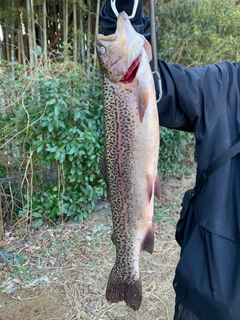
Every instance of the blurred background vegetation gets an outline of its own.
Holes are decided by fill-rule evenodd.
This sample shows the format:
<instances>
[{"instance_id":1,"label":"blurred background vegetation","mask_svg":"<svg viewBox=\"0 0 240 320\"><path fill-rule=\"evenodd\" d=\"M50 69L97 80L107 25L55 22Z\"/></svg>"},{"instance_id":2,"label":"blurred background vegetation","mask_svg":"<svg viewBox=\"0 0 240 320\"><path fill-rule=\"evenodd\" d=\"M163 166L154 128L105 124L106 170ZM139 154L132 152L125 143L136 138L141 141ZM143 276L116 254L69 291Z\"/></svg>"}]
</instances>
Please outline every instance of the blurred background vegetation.
<instances>
[{"instance_id":1,"label":"blurred background vegetation","mask_svg":"<svg viewBox=\"0 0 240 320\"><path fill-rule=\"evenodd\" d=\"M27 227L33 225L37 228L46 222L64 221L71 218L78 221L89 215L94 208L96 200L106 197L105 185L99 172L98 163L103 150L103 133L101 76L99 71L94 44L95 35L99 32L98 13L103 1L79 0L2 0L0 4L0 224L7 223L22 223ZM156 8L158 27L158 50L161 58L172 63L180 63L184 66L188 67L217 62L222 60L239 61L240 25L240 1L206 0L171 0L169 1L156 1ZM193 163L194 137L188 133L161 128L161 142L159 168L161 177L171 174L188 174ZM146 12L149 1L145 1Z\"/></svg>"}]
</instances>

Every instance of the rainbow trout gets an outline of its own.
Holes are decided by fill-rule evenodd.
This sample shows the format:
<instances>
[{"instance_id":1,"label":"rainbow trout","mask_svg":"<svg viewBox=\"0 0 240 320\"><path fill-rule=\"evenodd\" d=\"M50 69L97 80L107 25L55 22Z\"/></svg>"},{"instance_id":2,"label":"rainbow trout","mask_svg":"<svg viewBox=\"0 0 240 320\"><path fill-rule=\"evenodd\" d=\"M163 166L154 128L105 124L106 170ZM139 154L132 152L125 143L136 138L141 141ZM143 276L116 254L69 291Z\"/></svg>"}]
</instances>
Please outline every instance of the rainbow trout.
<instances>
[{"instance_id":1,"label":"rainbow trout","mask_svg":"<svg viewBox=\"0 0 240 320\"><path fill-rule=\"evenodd\" d=\"M116 248L116 261L109 276L106 292L106 299L111 302L125 301L128 306L135 310L140 308L142 297L142 287L139 269L139 260L140 250L146 250L151 253L153 252L154 234L152 223L154 196L160 197L160 183L157 170L159 147L159 126L155 91L153 78L149 63L151 59L151 47L145 38L134 30L126 13L122 11L117 18L117 28L115 34L107 36L99 34L97 38L97 49L103 76L105 150L105 154L100 164L100 168L107 185L109 201L111 205L113 226L112 240Z\"/></svg>"}]
</instances>

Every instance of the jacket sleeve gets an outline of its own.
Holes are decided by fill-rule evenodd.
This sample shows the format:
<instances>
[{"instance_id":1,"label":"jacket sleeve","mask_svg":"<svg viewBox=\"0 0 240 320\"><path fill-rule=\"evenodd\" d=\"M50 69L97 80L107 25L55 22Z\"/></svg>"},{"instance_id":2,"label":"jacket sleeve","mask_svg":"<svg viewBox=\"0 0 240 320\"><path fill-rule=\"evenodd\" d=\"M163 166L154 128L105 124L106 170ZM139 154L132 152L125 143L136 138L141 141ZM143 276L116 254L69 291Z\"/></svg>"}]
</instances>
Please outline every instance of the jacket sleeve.
<instances>
[{"instance_id":1,"label":"jacket sleeve","mask_svg":"<svg viewBox=\"0 0 240 320\"><path fill-rule=\"evenodd\" d=\"M163 95L158 105L160 124L169 128L173 128L196 133L203 136L210 127L212 122L216 114L220 108L226 108L227 106L236 105L237 101L234 101L234 96L239 98L240 84L240 63L231 63L226 61L201 67L183 68L178 64L169 64L159 59L159 67L162 80Z\"/></svg>"}]
</instances>

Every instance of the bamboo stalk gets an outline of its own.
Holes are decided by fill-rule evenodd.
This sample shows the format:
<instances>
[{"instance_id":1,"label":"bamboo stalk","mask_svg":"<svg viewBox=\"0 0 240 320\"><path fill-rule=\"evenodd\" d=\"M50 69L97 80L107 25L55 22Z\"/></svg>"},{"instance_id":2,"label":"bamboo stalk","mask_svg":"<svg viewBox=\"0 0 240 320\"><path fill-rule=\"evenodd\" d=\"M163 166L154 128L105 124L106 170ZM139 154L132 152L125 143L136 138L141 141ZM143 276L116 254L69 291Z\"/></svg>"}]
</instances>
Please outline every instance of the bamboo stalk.
<instances>
[{"instance_id":1,"label":"bamboo stalk","mask_svg":"<svg viewBox=\"0 0 240 320\"><path fill-rule=\"evenodd\" d=\"M33 44L32 31L31 20L31 16L30 11L31 13L31 7L30 0L27 0L27 8L28 16L27 14L28 20L28 37L29 49L29 53L30 65L34 65L35 63L35 57L33 51Z\"/></svg>"},{"instance_id":2,"label":"bamboo stalk","mask_svg":"<svg viewBox=\"0 0 240 320\"><path fill-rule=\"evenodd\" d=\"M9 29L6 25L5 29L5 33L6 41L5 40L6 44L6 55L7 61L10 61L10 52L9 48L10 50L9 45Z\"/></svg>"},{"instance_id":3,"label":"bamboo stalk","mask_svg":"<svg viewBox=\"0 0 240 320\"><path fill-rule=\"evenodd\" d=\"M43 5L43 57L45 63L47 59L47 23L46 19L47 15L46 4L46 0L44 0Z\"/></svg>"},{"instance_id":4,"label":"bamboo stalk","mask_svg":"<svg viewBox=\"0 0 240 320\"><path fill-rule=\"evenodd\" d=\"M11 23L11 33L10 31L11 37L11 46L10 44L11 50L10 48L11 52L11 62L14 62L15 60L14 44L14 26L15 28L14 20L12 20ZM13 1L11 3L13 8L15 5L14 0L11 0Z\"/></svg>"},{"instance_id":5,"label":"bamboo stalk","mask_svg":"<svg viewBox=\"0 0 240 320\"><path fill-rule=\"evenodd\" d=\"M88 0L88 21L87 38L87 64L90 65L90 42L91 26L91 0Z\"/></svg>"},{"instance_id":6,"label":"bamboo stalk","mask_svg":"<svg viewBox=\"0 0 240 320\"><path fill-rule=\"evenodd\" d=\"M22 53L21 49L22 51L21 42L21 26L19 26L17 34L18 38L18 52L17 50L18 58L18 63L21 64L22 62L22 58L21 51Z\"/></svg>"},{"instance_id":7,"label":"bamboo stalk","mask_svg":"<svg viewBox=\"0 0 240 320\"><path fill-rule=\"evenodd\" d=\"M100 4L100 0L98 0L97 3L96 18L95 34L95 41L96 43L96 38L98 34L99 26L99 18ZM96 65L97 59L97 54L96 45L94 45L94 70Z\"/></svg>"},{"instance_id":8,"label":"bamboo stalk","mask_svg":"<svg viewBox=\"0 0 240 320\"><path fill-rule=\"evenodd\" d=\"M66 1L65 4L65 8L63 4L63 41L67 46L68 40L68 13L69 15L68 10L68 0L64 0Z\"/></svg>"},{"instance_id":9,"label":"bamboo stalk","mask_svg":"<svg viewBox=\"0 0 240 320\"><path fill-rule=\"evenodd\" d=\"M81 61L79 61L83 64L85 64L85 56L84 41L83 34L84 36L83 21L83 12L82 8L80 8L79 19L79 32L80 30L79 39L79 44L81 57Z\"/></svg>"},{"instance_id":10,"label":"bamboo stalk","mask_svg":"<svg viewBox=\"0 0 240 320\"><path fill-rule=\"evenodd\" d=\"M21 50L22 58L22 62L25 67L25 51L23 39L23 32L21 28L20 36Z\"/></svg>"},{"instance_id":11,"label":"bamboo stalk","mask_svg":"<svg viewBox=\"0 0 240 320\"><path fill-rule=\"evenodd\" d=\"M74 32L73 39L74 37L73 42L73 59L76 64L77 62L77 46L78 48L77 43L77 13L76 0L74 0L73 9L73 34Z\"/></svg>"},{"instance_id":12,"label":"bamboo stalk","mask_svg":"<svg viewBox=\"0 0 240 320\"><path fill-rule=\"evenodd\" d=\"M36 49L36 42L35 27L34 18L34 14L33 9L34 11L33 4L33 0L27 0L28 21L28 32L29 46L30 64L32 66L34 66L36 63L36 53L35 55Z\"/></svg>"},{"instance_id":13,"label":"bamboo stalk","mask_svg":"<svg viewBox=\"0 0 240 320\"><path fill-rule=\"evenodd\" d=\"M3 237L4 233L3 219L2 210L2 200L1 202L2 198L2 194L0 192L0 235L2 235Z\"/></svg>"}]
</instances>

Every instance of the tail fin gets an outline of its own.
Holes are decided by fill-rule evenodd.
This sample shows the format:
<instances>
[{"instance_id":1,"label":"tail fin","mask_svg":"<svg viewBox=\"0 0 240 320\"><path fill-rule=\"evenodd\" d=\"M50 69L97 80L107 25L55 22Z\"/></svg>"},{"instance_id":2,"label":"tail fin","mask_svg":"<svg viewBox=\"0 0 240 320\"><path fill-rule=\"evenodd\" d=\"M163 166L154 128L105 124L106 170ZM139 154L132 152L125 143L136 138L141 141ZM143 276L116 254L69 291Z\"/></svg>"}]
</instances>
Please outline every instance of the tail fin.
<instances>
[{"instance_id":1,"label":"tail fin","mask_svg":"<svg viewBox=\"0 0 240 320\"><path fill-rule=\"evenodd\" d=\"M124 281L119 274L114 266L109 276L106 292L106 298L108 302L115 303L124 300L128 306L134 310L138 310L140 307L142 299L142 288L141 279L136 280L132 279L127 279L129 280Z\"/></svg>"}]
</instances>

